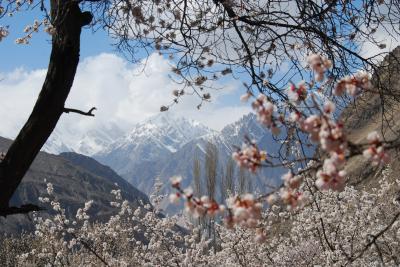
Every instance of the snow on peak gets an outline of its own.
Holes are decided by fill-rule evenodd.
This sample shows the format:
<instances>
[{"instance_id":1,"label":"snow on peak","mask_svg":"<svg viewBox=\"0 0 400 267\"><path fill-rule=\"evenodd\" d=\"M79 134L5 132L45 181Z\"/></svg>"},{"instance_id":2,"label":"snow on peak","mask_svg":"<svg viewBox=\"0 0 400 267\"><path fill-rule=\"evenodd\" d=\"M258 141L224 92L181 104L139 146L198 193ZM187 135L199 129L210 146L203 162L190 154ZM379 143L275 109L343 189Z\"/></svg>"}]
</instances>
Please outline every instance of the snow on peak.
<instances>
[{"instance_id":1,"label":"snow on peak","mask_svg":"<svg viewBox=\"0 0 400 267\"><path fill-rule=\"evenodd\" d=\"M212 131L210 129L198 122L174 115L167 112L164 112L151 117L140 123L136 124L128 135L123 139L119 140L117 145L118 147L129 146L133 143L139 145L142 143L154 143L161 148L164 148L173 153L177 151L181 147L188 142L194 139L207 134Z\"/></svg>"},{"instance_id":2,"label":"snow on peak","mask_svg":"<svg viewBox=\"0 0 400 267\"><path fill-rule=\"evenodd\" d=\"M252 138L257 139L264 135L266 130L256 122L256 116L252 113L245 115L239 120L224 127L220 133L205 126L199 122L168 112L162 112L146 119L143 121L134 125L128 133L122 130L115 124L111 123L99 126L82 134L78 134L70 129L65 129L61 126L56 129L47 142L44 147L45 151L56 154L71 151L90 156L97 155L107 155L114 152L132 160L137 157L142 157L146 159L151 159L158 156L160 152L175 153L186 144L197 139L218 143L227 148L233 145L239 145L243 140L244 135L250 134Z\"/></svg>"},{"instance_id":3,"label":"snow on peak","mask_svg":"<svg viewBox=\"0 0 400 267\"><path fill-rule=\"evenodd\" d=\"M74 152L89 156L91 156L105 149L123 135L123 131L114 123L108 123L110 124L101 125L93 129L83 133L78 133L61 125L57 126L43 147L43 150L49 153L56 154L64 152Z\"/></svg>"}]
</instances>

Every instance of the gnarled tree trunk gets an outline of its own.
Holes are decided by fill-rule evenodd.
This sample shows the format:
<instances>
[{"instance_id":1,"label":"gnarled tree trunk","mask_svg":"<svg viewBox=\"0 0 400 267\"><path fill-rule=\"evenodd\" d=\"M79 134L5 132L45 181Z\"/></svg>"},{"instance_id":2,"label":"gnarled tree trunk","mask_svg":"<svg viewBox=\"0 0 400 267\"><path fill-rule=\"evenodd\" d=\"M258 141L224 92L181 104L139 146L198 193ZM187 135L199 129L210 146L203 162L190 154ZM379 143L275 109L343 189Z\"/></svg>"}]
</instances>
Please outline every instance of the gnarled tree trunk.
<instances>
[{"instance_id":1,"label":"gnarled tree trunk","mask_svg":"<svg viewBox=\"0 0 400 267\"><path fill-rule=\"evenodd\" d=\"M31 114L27 121L6 154L5 158L0 164L0 215L4 216L14 213L18 213L18 209L9 209L9 202L31 164L54 129L64 110L64 105L72 86L79 60L80 44L80 36L82 27L90 23L92 16L89 12L81 12L77 1L53 1L51 8L52 23L56 29L52 39L52 49L46 78L39 96ZM56 2L61 3L58 7Z\"/></svg>"}]
</instances>

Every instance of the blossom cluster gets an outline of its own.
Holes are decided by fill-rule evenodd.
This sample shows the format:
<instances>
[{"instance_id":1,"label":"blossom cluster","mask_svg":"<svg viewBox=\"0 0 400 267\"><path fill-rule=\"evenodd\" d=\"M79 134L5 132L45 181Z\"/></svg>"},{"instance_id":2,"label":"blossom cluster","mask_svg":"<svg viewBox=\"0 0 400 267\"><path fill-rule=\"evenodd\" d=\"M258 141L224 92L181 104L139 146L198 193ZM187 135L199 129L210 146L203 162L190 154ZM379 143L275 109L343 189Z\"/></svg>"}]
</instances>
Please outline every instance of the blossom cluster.
<instances>
[{"instance_id":1,"label":"blossom cluster","mask_svg":"<svg viewBox=\"0 0 400 267\"><path fill-rule=\"evenodd\" d=\"M93 200L86 202L84 207L77 210L76 217L79 220L87 220L91 217L87 214L88 211L91 207L93 203Z\"/></svg>"},{"instance_id":2,"label":"blossom cluster","mask_svg":"<svg viewBox=\"0 0 400 267\"><path fill-rule=\"evenodd\" d=\"M225 225L231 228L235 225L243 226L244 227L253 228L257 227L258 223L261 218L261 214L263 205L259 200L255 199L254 195L250 194L244 194L246 195L232 197L227 199L227 206L230 211L228 215L225 219Z\"/></svg>"},{"instance_id":3,"label":"blossom cluster","mask_svg":"<svg viewBox=\"0 0 400 267\"><path fill-rule=\"evenodd\" d=\"M283 186L280 190L279 195L284 204L286 204L289 209L293 209L299 206L303 206L306 202L308 198L307 194L300 189L301 184L303 179L301 175L295 175L290 171L282 176ZM271 206L273 204L276 202L275 198L275 194L271 194L267 200Z\"/></svg>"},{"instance_id":4,"label":"blossom cluster","mask_svg":"<svg viewBox=\"0 0 400 267\"><path fill-rule=\"evenodd\" d=\"M233 228L228 228L219 223L215 225L218 237L215 241L207 238L202 230L188 221L187 217L168 217L160 216L150 208L143 206L135 208L125 200L115 199L121 206L104 222L93 223L87 220L66 217L62 207L56 213L45 218L34 215L35 231L33 235L25 234L17 239L13 237L0 240L0 260L14 266L69 266L89 265L132 266L156 266L171 265L194 266L281 266L345 265L356 266L380 265L395 266L398 262L397 256L400 252L398 244L398 235L400 231L400 223L393 211L398 210L399 203L396 199L400 181L390 179L391 170L385 169L376 186L370 191L347 187L341 192L330 191L322 193L312 187L308 189L318 201L318 205L308 205L294 213L283 210L278 205L271 205L267 212L262 214L260 204L252 195L232 198L229 206L233 208L232 215L243 224ZM288 188L298 183L291 180L296 177L289 173L283 177ZM375 239L375 248L367 245ZM250 219L258 218L258 225ZM118 195L118 189L113 194ZM260 244L255 245L254 240Z\"/></svg>"},{"instance_id":5,"label":"blossom cluster","mask_svg":"<svg viewBox=\"0 0 400 267\"><path fill-rule=\"evenodd\" d=\"M311 141L319 145L324 151L328 153L329 157L324 160L323 168L317 172L317 177L316 186L321 189L325 190L329 189L338 190L343 190L345 175L344 169L345 157L348 146L343 124L339 121L335 121L333 118L333 113L335 110L335 105L329 101L325 103L320 115L314 114L304 119L301 114L293 113L291 117L297 122L299 126L304 132L308 133Z\"/></svg>"},{"instance_id":6,"label":"blossom cluster","mask_svg":"<svg viewBox=\"0 0 400 267\"><path fill-rule=\"evenodd\" d=\"M348 148L348 144L343 123L334 119L335 105L332 101L326 101L322 108L313 94L311 95L314 105L313 109L309 108L311 112L304 113L295 108L290 115L290 122L295 124L299 129L308 134L311 141L318 146L329 155L323 162L322 167L317 173L316 186L320 189L324 190L331 189L340 191L344 189L345 178L346 174L344 170ZM261 162L266 159L266 153L259 150L255 142L248 142L243 145L242 149L233 153L233 157L240 167L244 167L254 172L261 166ZM343 78L337 84L335 88L336 95L340 95L345 91L349 94L354 96L358 95L361 91L369 89L371 85L369 73L363 72L358 72L357 74ZM276 120L274 113L276 109L275 105L271 103L265 95L262 94L252 102L252 107L256 112L260 123L270 128L274 134L274 129L280 130L276 126ZM326 72L331 68L332 64L330 60L318 54L311 54L307 59L309 66L315 73L315 80L319 82L324 81ZM375 135L371 135L370 139L370 145L364 152L364 156L376 163L387 163L389 159L379 138ZM306 99L308 94L306 83L303 81L297 85L291 84L287 92L290 101L298 104ZM296 206L298 202L303 196L293 188L286 181L280 195L284 203L288 204L292 207ZM247 101L252 96L251 92L241 96L241 100ZM280 122L286 124L284 120L280 118Z\"/></svg>"},{"instance_id":7,"label":"blossom cluster","mask_svg":"<svg viewBox=\"0 0 400 267\"><path fill-rule=\"evenodd\" d=\"M359 188L347 187L341 192L333 191L320 192L311 188L313 194L319 205L307 205L296 212L285 211L276 205L272 205L268 212L269 221L264 221L268 234L268 242L254 246L252 233L249 229L238 227L232 230L219 229L221 237L224 241L222 245L223 249L213 257L217 258L223 258L234 266L240 266L234 250L240 247L245 252L240 259L250 266L330 266L339 265L344 266L397 265L397 259L392 256L400 252L398 244L398 235L400 231L400 223L398 219L391 225L391 221L395 216L393 210L398 210L398 202L392 203L391 199L395 196L400 184L399 180L394 181L389 178L391 171L386 169L381 176L377 178L380 182L371 188L364 190ZM388 228L384 234L376 238L375 245L366 250L366 246L381 230Z\"/></svg>"},{"instance_id":8,"label":"blossom cluster","mask_svg":"<svg viewBox=\"0 0 400 267\"><path fill-rule=\"evenodd\" d=\"M176 89L172 91L173 96L178 97L179 97L185 94L184 90L182 89L183 90L178 90Z\"/></svg>"},{"instance_id":9,"label":"blossom cluster","mask_svg":"<svg viewBox=\"0 0 400 267\"><path fill-rule=\"evenodd\" d=\"M6 30L8 29L2 26L0 26L0 41L1 41L6 37L8 36L9 32L10 31Z\"/></svg>"},{"instance_id":10,"label":"blossom cluster","mask_svg":"<svg viewBox=\"0 0 400 267\"><path fill-rule=\"evenodd\" d=\"M191 189L187 189L183 190L181 187L181 177L171 177L171 185L178 191L176 193L170 194L169 199L171 203L177 204L180 199L185 199L185 210L187 213L195 218L203 218L204 216L213 217L219 214L227 214L224 219L224 225L228 228L234 228L235 226L249 228L257 228L255 232L254 240L260 243L266 241L266 236L265 232L262 228L258 227L261 219L262 219L262 211L263 205L260 199L256 199L253 194L247 194L234 196L226 199L227 206L220 204L207 196L203 196L199 198L194 197Z\"/></svg>"},{"instance_id":11,"label":"blossom cluster","mask_svg":"<svg viewBox=\"0 0 400 267\"><path fill-rule=\"evenodd\" d=\"M340 96L345 92L350 95L352 96L356 96L360 94L362 92L368 90L372 87L371 80L371 75L368 73L364 71L360 71L354 75L350 76L347 76L339 80L334 89L334 94L338 96Z\"/></svg>"},{"instance_id":12,"label":"blossom cluster","mask_svg":"<svg viewBox=\"0 0 400 267\"><path fill-rule=\"evenodd\" d=\"M199 198L194 197L191 189L181 189L181 184L182 178L176 176L171 178L171 184L177 191L177 193L170 194L169 198L171 202L176 204L180 199L185 198L185 211L196 218L200 218L206 216L212 217L219 214L223 214L227 210L227 214L224 219L224 223L226 227L231 228L235 226L251 228L255 228L257 227L262 216L262 210L263 204L251 194L245 194L241 196L234 196L226 199L227 207L206 196L203 196ZM261 229L257 229L255 239L258 243L266 240L265 232Z\"/></svg>"},{"instance_id":13,"label":"blossom cluster","mask_svg":"<svg viewBox=\"0 0 400 267\"><path fill-rule=\"evenodd\" d=\"M274 113L276 109L275 105L271 102L268 99L264 94L260 94L251 104L254 111L256 112L258 120L261 124L269 128L274 135L278 135L280 131L279 128L277 124L278 119L274 116Z\"/></svg>"},{"instance_id":14,"label":"blossom cluster","mask_svg":"<svg viewBox=\"0 0 400 267\"><path fill-rule=\"evenodd\" d=\"M190 197L190 193L189 192L186 196L188 200L185 204L185 209L189 214L193 214L195 218L197 217L201 217L205 215L210 216L214 216L225 211L225 206L218 203L213 199L212 199L207 196L203 196L199 199L196 199L192 197Z\"/></svg>"},{"instance_id":15,"label":"blossom cluster","mask_svg":"<svg viewBox=\"0 0 400 267\"><path fill-rule=\"evenodd\" d=\"M248 169L249 171L254 173L267 158L267 152L259 149L256 143L248 140L247 143L243 144L241 149L239 149L235 152L232 154L232 158L236 161L239 166L240 167Z\"/></svg>"},{"instance_id":16,"label":"blossom cluster","mask_svg":"<svg viewBox=\"0 0 400 267\"><path fill-rule=\"evenodd\" d=\"M303 80L296 85L290 83L287 93L289 100L293 102L298 104L299 103L302 101L306 100L307 96L307 89L306 84Z\"/></svg>"},{"instance_id":17,"label":"blossom cluster","mask_svg":"<svg viewBox=\"0 0 400 267\"><path fill-rule=\"evenodd\" d=\"M339 120L334 120L335 104L330 101L326 101L322 108L315 98L315 94L311 94L312 101L315 106L311 108L307 103L308 112L300 112L297 108L292 108L293 112L291 113L289 122L293 123L302 131L308 134L311 142L319 146L327 155L320 169L316 172L316 186L322 190L332 189L340 192L344 188L346 173L344 169L348 152L348 143L343 123ZM354 75L345 77L338 82L335 87L335 95L341 95L345 91L352 96L356 96L364 90L368 90L371 86L371 77L367 72L361 71ZM248 144L244 144L242 149L233 153L233 157L240 167L244 167L254 172L261 166L261 162L266 159L266 153L261 153L256 144L253 142ZM275 105L271 103L265 95L262 94L252 102L252 107L256 112L259 120L262 124L272 129L276 128L276 119L274 113L276 109ZM368 148L364 152L365 157L372 160L373 164L388 163L389 157L377 134L372 133L368 138L370 143ZM320 82L325 80L326 73L331 68L332 64L330 60L319 54L312 54L307 58L307 62L315 74L315 81ZM291 207L295 207L303 197L290 183L290 172L284 178L285 182L280 194L281 200ZM291 83L287 91L288 97L291 102L298 104L306 99L308 94L306 83L303 81L296 85ZM241 100L247 101L252 96L251 92L241 96ZM281 123L286 124L285 120L279 119ZM294 185L299 186L296 179ZM310 84L315 84L313 80Z\"/></svg>"},{"instance_id":18,"label":"blossom cluster","mask_svg":"<svg viewBox=\"0 0 400 267\"><path fill-rule=\"evenodd\" d=\"M323 56L319 54L312 54L308 56L307 61L310 67L315 73L315 80L319 82L323 81L325 76L324 73L332 67L332 63L330 60Z\"/></svg>"},{"instance_id":19,"label":"blossom cluster","mask_svg":"<svg viewBox=\"0 0 400 267\"><path fill-rule=\"evenodd\" d=\"M181 198L185 198L185 211L197 218L205 216L214 216L225 211L225 206L218 204L215 200L208 197L209 196L204 196L197 198L193 195L193 191L191 188L183 189L181 187L182 176L175 176L170 178L173 189L174 187L177 191L177 192L169 195L169 199L171 203L177 204Z\"/></svg>"},{"instance_id":20,"label":"blossom cluster","mask_svg":"<svg viewBox=\"0 0 400 267\"><path fill-rule=\"evenodd\" d=\"M383 144L382 143L380 135L375 131L372 131L367 137L369 144L368 148L363 151L363 153L364 157L370 160L371 160L374 165L382 164L386 164L390 161L390 157L388 153L387 153Z\"/></svg>"},{"instance_id":21,"label":"blossom cluster","mask_svg":"<svg viewBox=\"0 0 400 267\"><path fill-rule=\"evenodd\" d=\"M193 227L189 224L177 227L177 218L160 216L159 211L148 204L141 203L134 205L121 198L120 189L114 189L111 194L119 205L105 222L95 222L96 218L92 218L87 214L94 201L87 201L83 207L78 209L75 217L68 217L53 193L40 199L49 199L44 203L50 203L55 214L43 217L36 213L34 214L35 232L21 237L19 243L13 240L13 244L18 244L23 240L27 240L27 245L22 249L11 249L6 252L7 257L13 255L14 266L94 266L152 266L173 265L176 261L183 262L189 256L188 251L197 251L208 246L209 242L205 240L197 241L198 232L195 228L191 234L184 234L181 229ZM0 246L0 260L8 247ZM197 261L194 255L190 260ZM51 189L52 185L48 183L47 187Z\"/></svg>"},{"instance_id":22,"label":"blossom cluster","mask_svg":"<svg viewBox=\"0 0 400 267\"><path fill-rule=\"evenodd\" d=\"M338 154L334 153L329 158L325 159L323 165L322 169L318 170L317 175L316 173L317 179L315 184L318 188L322 190L332 189L333 190L340 191L344 189L346 172L343 170L345 161L342 154Z\"/></svg>"},{"instance_id":23,"label":"blossom cluster","mask_svg":"<svg viewBox=\"0 0 400 267\"><path fill-rule=\"evenodd\" d=\"M42 27L43 27L45 32L51 35L55 34L56 30L55 28L50 22L47 18L46 18L41 21L35 19L32 25L27 25L24 29L25 36L18 38L15 41L16 44L29 44L31 38L33 33L38 33L41 26Z\"/></svg>"}]
</instances>

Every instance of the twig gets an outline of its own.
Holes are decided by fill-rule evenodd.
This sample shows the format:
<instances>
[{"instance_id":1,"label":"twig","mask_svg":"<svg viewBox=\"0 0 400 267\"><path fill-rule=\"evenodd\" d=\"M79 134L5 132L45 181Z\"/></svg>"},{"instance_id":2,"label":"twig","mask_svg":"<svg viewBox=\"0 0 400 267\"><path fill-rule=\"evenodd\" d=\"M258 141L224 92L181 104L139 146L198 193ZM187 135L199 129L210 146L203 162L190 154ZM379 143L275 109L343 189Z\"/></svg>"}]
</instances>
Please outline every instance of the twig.
<instances>
[{"instance_id":1,"label":"twig","mask_svg":"<svg viewBox=\"0 0 400 267\"><path fill-rule=\"evenodd\" d=\"M96 107L92 107L88 112L86 112L76 109L64 108L63 112L64 111L66 113L76 113L87 116L92 116L94 117L95 115L93 113L94 110L98 110L97 109Z\"/></svg>"},{"instance_id":2,"label":"twig","mask_svg":"<svg viewBox=\"0 0 400 267\"><path fill-rule=\"evenodd\" d=\"M106 261L106 260L99 255L90 245L89 243L84 240L73 233L70 234L76 239L81 242L83 246L93 254L106 266L110 266Z\"/></svg>"},{"instance_id":3,"label":"twig","mask_svg":"<svg viewBox=\"0 0 400 267\"><path fill-rule=\"evenodd\" d=\"M353 262L357 259L363 256L364 253L368 250L370 246L374 245L377 239L381 236L392 227L392 226L397 220L400 216L400 212L398 212L393 218L389 224L383 229L381 231L374 235L369 235L370 239L370 242L368 242L362 251L355 257L349 260L346 265Z\"/></svg>"}]
</instances>

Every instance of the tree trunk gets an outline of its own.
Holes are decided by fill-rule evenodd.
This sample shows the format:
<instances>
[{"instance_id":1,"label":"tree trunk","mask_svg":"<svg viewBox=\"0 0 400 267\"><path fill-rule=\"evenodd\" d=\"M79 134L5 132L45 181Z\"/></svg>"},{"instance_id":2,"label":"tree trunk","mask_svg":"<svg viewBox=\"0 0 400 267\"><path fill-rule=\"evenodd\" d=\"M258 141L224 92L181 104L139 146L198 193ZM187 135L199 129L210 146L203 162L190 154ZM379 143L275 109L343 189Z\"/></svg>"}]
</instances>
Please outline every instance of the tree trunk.
<instances>
[{"instance_id":1,"label":"tree trunk","mask_svg":"<svg viewBox=\"0 0 400 267\"><path fill-rule=\"evenodd\" d=\"M4 159L0 164L0 211L8 209L10 200L31 164L54 129L63 112L65 102L72 86L79 60L80 42L80 36L82 27L90 23L92 16L88 11L82 13L76 1L56 1L52 0L51 13L56 32L53 36L52 41L52 49L47 74L41 91L31 114L29 118L10 147ZM56 2L62 3L56 7Z\"/></svg>"}]
</instances>

